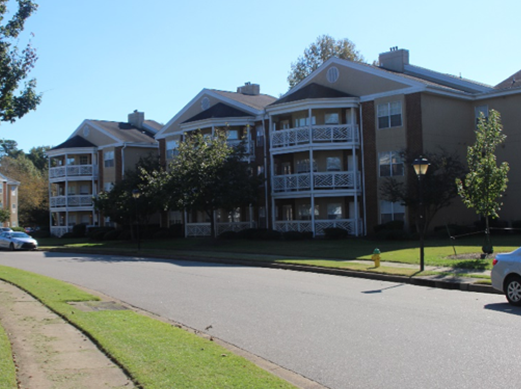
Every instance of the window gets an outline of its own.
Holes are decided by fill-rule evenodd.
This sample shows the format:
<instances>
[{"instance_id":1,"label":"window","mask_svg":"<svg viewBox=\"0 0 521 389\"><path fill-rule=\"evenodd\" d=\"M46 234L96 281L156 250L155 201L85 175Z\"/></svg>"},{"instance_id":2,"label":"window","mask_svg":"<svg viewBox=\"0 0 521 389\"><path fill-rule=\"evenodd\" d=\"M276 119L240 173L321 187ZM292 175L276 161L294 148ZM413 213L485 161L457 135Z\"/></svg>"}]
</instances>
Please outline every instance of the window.
<instances>
[{"instance_id":1,"label":"window","mask_svg":"<svg viewBox=\"0 0 521 389\"><path fill-rule=\"evenodd\" d=\"M256 146L260 147L263 146L264 146L264 128L260 127L257 127L256 134L257 134L256 139Z\"/></svg>"},{"instance_id":2,"label":"window","mask_svg":"<svg viewBox=\"0 0 521 389\"><path fill-rule=\"evenodd\" d=\"M82 214L84 215L81 215L81 223L84 224L88 225L92 224L90 222L90 215L86 214Z\"/></svg>"},{"instance_id":3,"label":"window","mask_svg":"<svg viewBox=\"0 0 521 389\"><path fill-rule=\"evenodd\" d=\"M328 157L327 160L327 171L341 171L341 161L339 157Z\"/></svg>"},{"instance_id":4,"label":"window","mask_svg":"<svg viewBox=\"0 0 521 389\"><path fill-rule=\"evenodd\" d=\"M88 160L88 156L83 155L81 156L80 157L80 165L85 165L89 164Z\"/></svg>"},{"instance_id":5,"label":"window","mask_svg":"<svg viewBox=\"0 0 521 389\"><path fill-rule=\"evenodd\" d=\"M380 129L401 126L402 124L402 109L401 102L397 101L399 102L394 102L382 104L377 105L378 117L378 128Z\"/></svg>"},{"instance_id":6,"label":"window","mask_svg":"<svg viewBox=\"0 0 521 389\"><path fill-rule=\"evenodd\" d=\"M328 220L342 219L342 205L339 203L332 203L328 205L327 209L328 213Z\"/></svg>"},{"instance_id":7,"label":"window","mask_svg":"<svg viewBox=\"0 0 521 389\"><path fill-rule=\"evenodd\" d=\"M107 151L105 152L104 153L104 167L114 167L114 151Z\"/></svg>"},{"instance_id":8,"label":"window","mask_svg":"<svg viewBox=\"0 0 521 389\"><path fill-rule=\"evenodd\" d=\"M68 195L75 195L76 193L76 187L74 186L68 186Z\"/></svg>"},{"instance_id":9,"label":"window","mask_svg":"<svg viewBox=\"0 0 521 389\"><path fill-rule=\"evenodd\" d=\"M293 210L291 205L283 205L283 220L288 221L294 220L293 219Z\"/></svg>"},{"instance_id":10,"label":"window","mask_svg":"<svg viewBox=\"0 0 521 389\"><path fill-rule=\"evenodd\" d=\"M227 139L230 140L238 140L239 138L239 131L237 130L228 130L227 133Z\"/></svg>"},{"instance_id":11,"label":"window","mask_svg":"<svg viewBox=\"0 0 521 389\"><path fill-rule=\"evenodd\" d=\"M310 160L308 159L304 159L302 160L298 160L296 164L297 169L297 173L309 173L310 171ZM315 160L313 160L313 171L316 172L317 170L317 165Z\"/></svg>"},{"instance_id":12,"label":"window","mask_svg":"<svg viewBox=\"0 0 521 389\"><path fill-rule=\"evenodd\" d=\"M75 165L75 158L73 157L68 157L66 161L66 165Z\"/></svg>"},{"instance_id":13,"label":"window","mask_svg":"<svg viewBox=\"0 0 521 389\"><path fill-rule=\"evenodd\" d=\"M487 105L483 105L485 106L479 106L475 107L475 116L476 124L480 123L479 122L479 118L481 117L482 114L485 118L486 119L488 119L489 114L489 110Z\"/></svg>"},{"instance_id":14,"label":"window","mask_svg":"<svg viewBox=\"0 0 521 389\"><path fill-rule=\"evenodd\" d=\"M259 176L263 174L264 172L264 166L262 165L258 165L257 168L257 175Z\"/></svg>"},{"instance_id":15,"label":"window","mask_svg":"<svg viewBox=\"0 0 521 389\"><path fill-rule=\"evenodd\" d=\"M339 117L338 113L326 113L325 116L325 124L339 124Z\"/></svg>"},{"instance_id":16,"label":"window","mask_svg":"<svg viewBox=\"0 0 521 389\"><path fill-rule=\"evenodd\" d=\"M401 203L397 202L391 202L382 200L380 203L380 220L381 224L396 220L399 221L404 221L405 217L405 207Z\"/></svg>"},{"instance_id":17,"label":"window","mask_svg":"<svg viewBox=\"0 0 521 389\"><path fill-rule=\"evenodd\" d=\"M309 117L300 117L295 119L295 127L302 127L309 126L310 124ZM311 124L314 125L316 124L316 117L314 116L312 116L311 120Z\"/></svg>"},{"instance_id":18,"label":"window","mask_svg":"<svg viewBox=\"0 0 521 389\"><path fill-rule=\"evenodd\" d=\"M311 205L309 204L300 204L298 210L298 214L299 220L311 220ZM319 213L319 205L315 205L315 209L314 213L315 217L318 217Z\"/></svg>"},{"instance_id":19,"label":"window","mask_svg":"<svg viewBox=\"0 0 521 389\"><path fill-rule=\"evenodd\" d=\"M106 192L110 192L112 189L114 185L112 182L108 182L104 183L104 191Z\"/></svg>"},{"instance_id":20,"label":"window","mask_svg":"<svg viewBox=\"0 0 521 389\"><path fill-rule=\"evenodd\" d=\"M16 186L11 186L11 196L16 196L17 189Z\"/></svg>"},{"instance_id":21,"label":"window","mask_svg":"<svg viewBox=\"0 0 521 389\"><path fill-rule=\"evenodd\" d=\"M178 148L178 144L176 140L171 140L166 143L166 158L169 159L173 158L178 153L177 146Z\"/></svg>"},{"instance_id":22,"label":"window","mask_svg":"<svg viewBox=\"0 0 521 389\"><path fill-rule=\"evenodd\" d=\"M404 166L403 161L399 152L386 152L382 153L379 153L379 165L380 177L404 176Z\"/></svg>"},{"instance_id":23,"label":"window","mask_svg":"<svg viewBox=\"0 0 521 389\"><path fill-rule=\"evenodd\" d=\"M81 195L85 195L89 194L90 190L90 185L88 184L81 184L80 187L80 193Z\"/></svg>"}]
</instances>

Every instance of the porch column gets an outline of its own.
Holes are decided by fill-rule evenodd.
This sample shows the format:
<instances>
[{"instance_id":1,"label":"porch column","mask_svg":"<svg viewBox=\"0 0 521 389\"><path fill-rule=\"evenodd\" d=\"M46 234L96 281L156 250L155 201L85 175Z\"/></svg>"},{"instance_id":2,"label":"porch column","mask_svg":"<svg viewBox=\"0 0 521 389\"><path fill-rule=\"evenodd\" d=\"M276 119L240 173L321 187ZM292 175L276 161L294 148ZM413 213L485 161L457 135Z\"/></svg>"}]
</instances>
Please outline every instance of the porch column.
<instances>
[{"instance_id":1,"label":"porch column","mask_svg":"<svg viewBox=\"0 0 521 389\"><path fill-rule=\"evenodd\" d=\"M314 189L314 165L313 161L314 155L313 150L311 147L309 152L310 166L310 185L311 207L311 217L312 231L314 238L315 236L315 231L316 233L315 224L315 217L314 212L315 208Z\"/></svg>"}]
</instances>

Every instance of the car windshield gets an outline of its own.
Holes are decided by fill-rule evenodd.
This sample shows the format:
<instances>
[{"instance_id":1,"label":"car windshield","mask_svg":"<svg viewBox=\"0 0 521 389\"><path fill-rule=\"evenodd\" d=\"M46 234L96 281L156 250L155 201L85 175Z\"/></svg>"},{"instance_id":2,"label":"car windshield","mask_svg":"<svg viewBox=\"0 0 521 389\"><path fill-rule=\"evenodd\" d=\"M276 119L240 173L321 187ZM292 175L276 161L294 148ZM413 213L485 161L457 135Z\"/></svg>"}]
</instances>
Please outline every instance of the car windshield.
<instances>
[{"instance_id":1,"label":"car windshield","mask_svg":"<svg viewBox=\"0 0 521 389\"><path fill-rule=\"evenodd\" d=\"M26 233L20 232L15 232L10 235L14 238L29 238L29 237Z\"/></svg>"}]
</instances>

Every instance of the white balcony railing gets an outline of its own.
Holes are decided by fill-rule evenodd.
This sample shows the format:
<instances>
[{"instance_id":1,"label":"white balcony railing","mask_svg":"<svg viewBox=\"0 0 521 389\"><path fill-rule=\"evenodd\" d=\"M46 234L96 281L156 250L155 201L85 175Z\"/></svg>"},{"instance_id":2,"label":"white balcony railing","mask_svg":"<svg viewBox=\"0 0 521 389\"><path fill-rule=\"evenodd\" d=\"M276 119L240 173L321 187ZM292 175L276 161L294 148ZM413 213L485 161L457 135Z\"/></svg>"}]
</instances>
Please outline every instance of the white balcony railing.
<instances>
[{"instance_id":1,"label":"white balcony railing","mask_svg":"<svg viewBox=\"0 0 521 389\"><path fill-rule=\"evenodd\" d=\"M356 219L335 219L329 220L315 220L315 235L325 235L324 229L329 228L341 228L346 230L351 236L356 234ZM303 221L294 221L275 221L275 229L280 232L294 231L303 232L311 232L314 228L311 220ZM362 220L359 220L359 226L358 233L362 233Z\"/></svg>"},{"instance_id":2,"label":"white balcony railing","mask_svg":"<svg viewBox=\"0 0 521 389\"><path fill-rule=\"evenodd\" d=\"M345 171L341 172L313 172L313 185L314 189L355 189L355 172L349 171ZM311 173L302 173L298 174L273 176L273 188L274 192L306 191L311 190ZM357 171L357 182L360 183L360 173Z\"/></svg>"},{"instance_id":3,"label":"white balcony railing","mask_svg":"<svg viewBox=\"0 0 521 389\"><path fill-rule=\"evenodd\" d=\"M216 231L218 235L226 231L233 231L237 232L246 229L251 228L255 228L256 226L255 222L236 222L220 223L216 223ZM210 223L188 223L186 227L186 236L211 236L211 227Z\"/></svg>"},{"instance_id":4,"label":"white balcony railing","mask_svg":"<svg viewBox=\"0 0 521 389\"><path fill-rule=\"evenodd\" d=\"M98 165L72 165L68 166L53 167L49 169L49 177L50 179L63 177L67 177L92 176L96 177L98 173Z\"/></svg>"},{"instance_id":5,"label":"white balcony railing","mask_svg":"<svg viewBox=\"0 0 521 389\"><path fill-rule=\"evenodd\" d=\"M318 125L274 131L271 136L271 142L272 148L283 148L307 144L336 143L350 143L359 144L359 136L358 125Z\"/></svg>"},{"instance_id":6,"label":"white balcony railing","mask_svg":"<svg viewBox=\"0 0 521 389\"><path fill-rule=\"evenodd\" d=\"M88 207L93 205L93 201L92 199L93 195L89 194L87 195L80 195L58 196L54 196L50 198L50 208L69 207Z\"/></svg>"}]
</instances>

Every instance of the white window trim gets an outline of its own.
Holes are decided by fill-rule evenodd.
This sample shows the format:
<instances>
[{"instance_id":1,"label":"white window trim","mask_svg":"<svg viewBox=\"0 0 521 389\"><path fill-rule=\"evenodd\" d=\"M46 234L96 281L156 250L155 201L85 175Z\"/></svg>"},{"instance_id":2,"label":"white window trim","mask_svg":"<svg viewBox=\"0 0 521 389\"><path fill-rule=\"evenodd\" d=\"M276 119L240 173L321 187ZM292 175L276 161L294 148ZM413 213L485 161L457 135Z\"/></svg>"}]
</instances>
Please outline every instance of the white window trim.
<instances>
[{"instance_id":1,"label":"white window trim","mask_svg":"<svg viewBox=\"0 0 521 389\"><path fill-rule=\"evenodd\" d=\"M403 160L401 160L400 153L395 151L390 151L386 152L382 152L378 153L378 171L379 177L401 177L404 176L405 166ZM386 175L382 176L381 171L381 166L384 166L381 162L381 158L384 154L388 154L389 160L389 174L388 176ZM396 165L402 165L403 169L402 170L402 174L394 175L393 172L393 166L395 166ZM393 164L393 157L395 154L401 161L401 162ZM387 164L384 165L387 166Z\"/></svg>"},{"instance_id":2,"label":"white window trim","mask_svg":"<svg viewBox=\"0 0 521 389\"><path fill-rule=\"evenodd\" d=\"M403 126L403 116L402 101L394 101L386 103L377 104L377 129L383 129L394 128ZM391 121L392 116L397 115L397 113L393 113L393 104L399 104L400 125L392 125L392 119ZM388 117L388 126L380 127L380 117ZM384 109L385 108L386 114L383 113Z\"/></svg>"}]
</instances>

